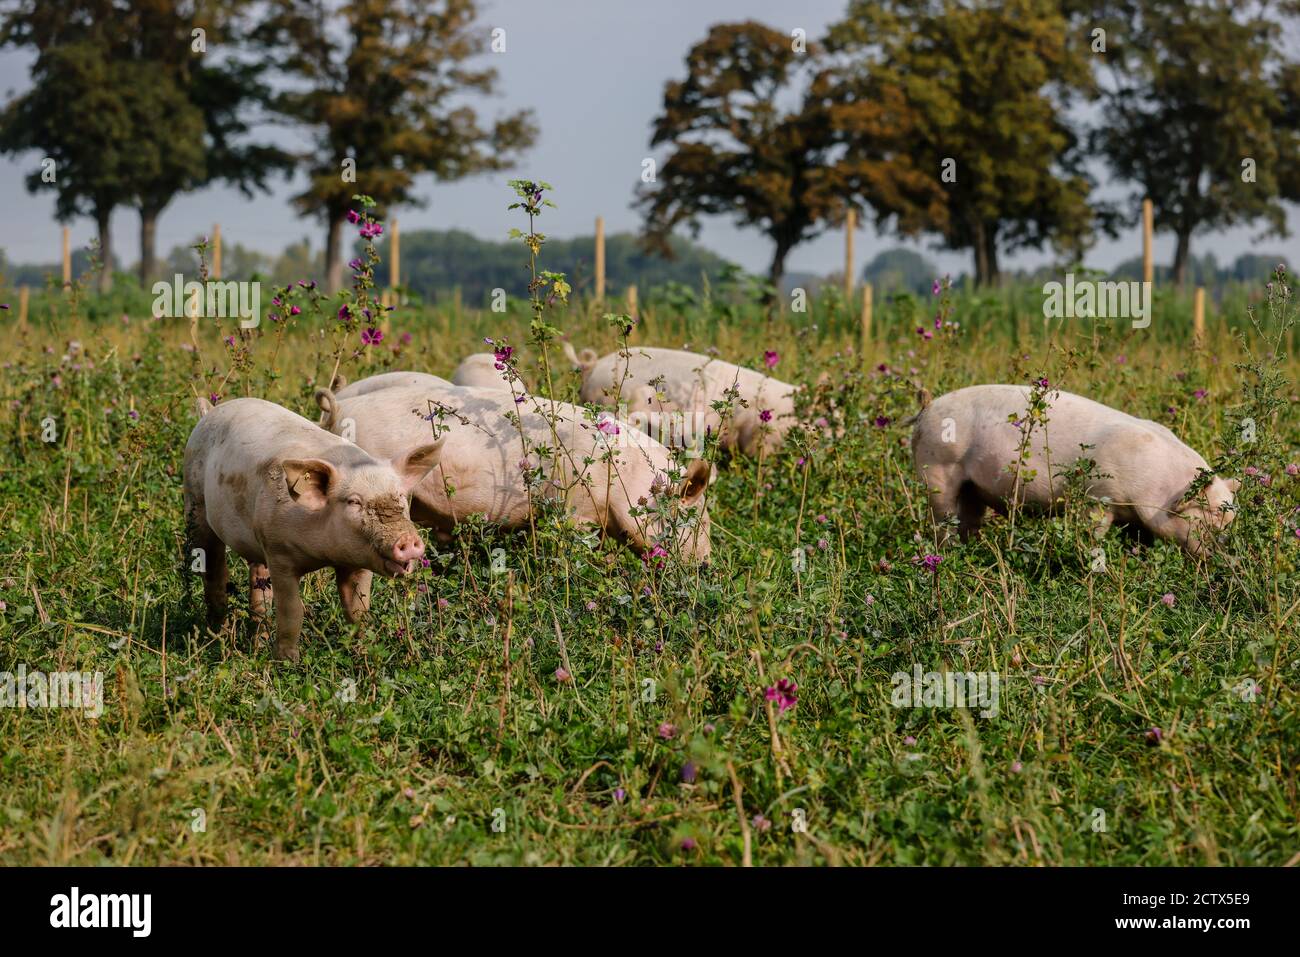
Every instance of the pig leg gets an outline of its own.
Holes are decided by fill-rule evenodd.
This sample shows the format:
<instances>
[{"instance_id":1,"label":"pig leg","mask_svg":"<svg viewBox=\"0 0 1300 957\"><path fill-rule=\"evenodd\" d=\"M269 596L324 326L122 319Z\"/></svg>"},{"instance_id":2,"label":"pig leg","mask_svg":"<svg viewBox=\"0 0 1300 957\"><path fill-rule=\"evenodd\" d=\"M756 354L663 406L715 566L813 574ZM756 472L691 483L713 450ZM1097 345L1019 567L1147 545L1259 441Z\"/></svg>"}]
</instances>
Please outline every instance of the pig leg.
<instances>
[{"instance_id":1,"label":"pig leg","mask_svg":"<svg viewBox=\"0 0 1300 957\"><path fill-rule=\"evenodd\" d=\"M978 490L972 482L966 481L960 486L957 493L959 528L962 542L979 533L987 507L985 502Z\"/></svg>"},{"instance_id":2,"label":"pig leg","mask_svg":"<svg viewBox=\"0 0 1300 957\"><path fill-rule=\"evenodd\" d=\"M227 609L228 570L226 560L226 546L211 528L207 526L205 520L196 517L194 532L194 543L204 552L204 590L208 627L214 629L219 628L225 620Z\"/></svg>"},{"instance_id":3,"label":"pig leg","mask_svg":"<svg viewBox=\"0 0 1300 957\"><path fill-rule=\"evenodd\" d=\"M980 528L985 507L972 485L965 481L957 468L950 466L929 467L925 472L924 478L927 484L931 513L935 525L946 525L953 517L957 517L962 542Z\"/></svg>"},{"instance_id":4,"label":"pig leg","mask_svg":"<svg viewBox=\"0 0 1300 957\"><path fill-rule=\"evenodd\" d=\"M371 585L374 573L367 569L341 568L335 569L338 591L346 618L351 623L356 623L368 614L370 603Z\"/></svg>"},{"instance_id":5,"label":"pig leg","mask_svg":"<svg viewBox=\"0 0 1300 957\"><path fill-rule=\"evenodd\" d=\"M250 614L256 621L265 621L267 617L268 605L273 596L269 569L266 565L250 563L250 589L249 596Z\"/></svg>"},{"instance_id":6,"label":"pig leg","mask_svg":"<svg viewBox=\"0 0 1300 957\"><path fill-rule=\"evenodd\" d=\"M276 637L274 647L274 658L299 661L299 640L304 613L300 592L300 581L298 576L292 572L271 567L272 590L276 596Z\"/></svg>"}]
</instances>

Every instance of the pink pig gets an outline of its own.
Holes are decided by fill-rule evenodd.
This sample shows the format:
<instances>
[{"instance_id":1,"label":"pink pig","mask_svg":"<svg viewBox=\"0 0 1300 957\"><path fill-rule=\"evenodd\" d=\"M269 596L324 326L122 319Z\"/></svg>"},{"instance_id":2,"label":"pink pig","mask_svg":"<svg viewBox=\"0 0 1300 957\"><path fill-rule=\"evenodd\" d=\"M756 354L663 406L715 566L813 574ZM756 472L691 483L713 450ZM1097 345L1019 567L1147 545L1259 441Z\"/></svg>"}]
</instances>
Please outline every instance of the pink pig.
<instances>
[{"instance_id":1,"label":"pink pig","mask_svg":"<svg viewBox=\"0 0 1300 957\"><path fill-rule=\"evenodd\" d=\"M1097 534L1102 536L1113 522L1138 525L1158 537L1177 541L1190 555L1202 556L1212 533L1224 529L1233 517L1232 508L1239 481L1216 476L1190 500L1185 493L1201 471L1209 471L1206 461L1161 424L1132 416L1081 396L1059 391L1048 392L1047 425L1033 428L1017 490L1016 464L1024 434L1017 424L1029 410L1030 389L1009 385L978 385L954 391L928 403L928 393L921 398L925 407L916 418L911 441L916 472L928 488L932 515L941 522L956 515L963 540L978 529L989 506L1004 514L1014 495L1022 503L1046 511L1058 506L1064 494L1062 472L1084 458L1096 462L1085 492L1106 505Z\"/></svg>"},{"instance_id":2,"label":"pink pig","mask_svg":"<svg viewBox=\"0 0 1300 957\"><path fill-rule=\"evenodd\" d=\"M254 398L237 398L213 407L206 399L198 399L199 418L184 452L184 504L193 544L203 550L206 602L213 627L225 619L227 582L226 547L230 547L250 564L250 608L257 619L265 617L267 600L274 592L276 619L275 657L297 660L303 612L299 582L306 573L329 566L335 568L338 589L348 620L358 621L369 607L369 583L373 572L392 577L411 573L425 546L409 516L408 492L437 464L441 443L431 437L391 461L381 461L279 405Z\"/></svg>"}]
</instances>

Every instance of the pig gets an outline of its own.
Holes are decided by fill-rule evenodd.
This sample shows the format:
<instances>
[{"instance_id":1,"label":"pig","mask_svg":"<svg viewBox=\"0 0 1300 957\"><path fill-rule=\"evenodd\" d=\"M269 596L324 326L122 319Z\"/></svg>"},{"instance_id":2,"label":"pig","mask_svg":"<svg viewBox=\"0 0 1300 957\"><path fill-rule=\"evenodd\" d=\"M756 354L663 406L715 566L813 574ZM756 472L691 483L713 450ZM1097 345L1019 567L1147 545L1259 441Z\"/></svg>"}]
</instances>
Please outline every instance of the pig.
<instances>
[{"instance_id":1,"label":"pig","mask_svg":"<svg viewBox=\"0 0 1300 957\"><path fill-rule=\"evenodd\" d=\"M459 386L477 387L510 391L511 386L505 377L505 371L497 368L499 361L494 353L478 353L469 356L461 362L452 375L452 383Z\"/></svg>"},{"instance_id":2,"label":"pig","mask_svg":"<svg viewBox=\"0 0 1300 957\"><path fill-rule=\"evenodd\" d=\"M660 390L668 403L695 420L697 433L722 431L719 440L721 447L749 456L777 451L796 419L794 397L799 387L724 361L684 351L652 347L628 347L626 352L616 352L597 359L590 349L578 354L568 342L562 344L567 358L582 373L583 381L580 394L584 402L615 407L643 396L643 389ZM714 403L730 401L725 393L734 388L739 397L731 403L731 416L724 426L722 417L713 407Z\"/></svg>"},{"instance_id":3,"label":"pig","mask_svg":"<svg viewBox=\"0 0 1300 957\"><path fill-rule=\"evenodd\" d=\"M376 374L349 384L342 375L336 376L332 387L335 395L341 398L347 398L397 386L412 386L421 385L444 386L451 384L445 379L427 373L411 371L393 371L385 373Z\"/></svg>"},{"instance_id":4,"label":"pig","mask_svg":"<svg viewBox=\"0 0 1300 957\"><path fill-rule=\"evenodd\" d=\"M1048 393L1047 427L1035 426L1028 447L1030 458L1023 468L1018 500L1029 507L1049 511L1058 506L1065 490L1061 472L1082 458L1096 461L1085 492L1106 506L1096 533L1100 538L1114 522L1138 527L1160 538L1176 541L1192 557L1202 557L1212 536L1230 523L1239 480L1215 476L1195 497L1187 498L1188 488L1202 470L1210 471L1206 461L1161 424L1132 416L1076 394L1055 391ZM980 385L956 390L928 403L928 393L922 393L923 409L916 418L911 439L916 474L928 487L931 512L938 523L956 515L963 541L978 530L988 507L1005 514L1015 486L1015 468L1023 433L1009 417L1017 420L1029 410L1030 389L1012 385ZM1036 472L1031 481L1024 478L1028 469Z\"/></svg>"},{"instance_id":5,"label":"pig","mask_svg":"<svg viewBox=\"0 0 1300 957\"><path fill-rule=\"evenodd\" d=\"M424 543L410 516L409 493L437 464L442 442L430 436L388 461L379 459L281 406L256 398L236 398L214 407L205 398L197 401L199 419L184 450L183 491L185 513L194 546L205 550L204 590L210 624L216 627L226 618L227 546L250 563L250 607L255 618L265 618L267 598L275 594L275 658L297 661L303 612L299 583L304 574L325 567L335 568L338 590L348 621L359 621L368 609L372 572L393 578L411 573L424 552Z\"/></svg>"},{"instance_id":6,"label":"pig","mask_svg":"<svg viewBox=\"0 0 1300 957\"><path fill-rule=\"evenodd\" d=\"M342 399L323 389L316 393L327 427L336 430L345 418L353 423L356 443L375 456L397 456L428 441L437 427L446 439L438 468L413 490L412 518L442 542L450 541L453 527L471 514L483 514L487 520L507 528L528 527L532 505L528 482L539 497L563 500L568 513L580 523L595 525L641 554L676 548L687 561L704 562L710 554L710 523L704 492L712 476L711 466L700 458L691 462L680 481L669 449L603 411L597 419L581 407L531 396L518 403L509 391L452 386L393 389ZM661 518L660 507L675 509L678 519L671 530ZM513 417L517 414L529 442L526 452ZM650 507L650 515L632 515L633 508ZM557 449L554 456L541 456L538 447Z\"/></svg>"}]
</instances>

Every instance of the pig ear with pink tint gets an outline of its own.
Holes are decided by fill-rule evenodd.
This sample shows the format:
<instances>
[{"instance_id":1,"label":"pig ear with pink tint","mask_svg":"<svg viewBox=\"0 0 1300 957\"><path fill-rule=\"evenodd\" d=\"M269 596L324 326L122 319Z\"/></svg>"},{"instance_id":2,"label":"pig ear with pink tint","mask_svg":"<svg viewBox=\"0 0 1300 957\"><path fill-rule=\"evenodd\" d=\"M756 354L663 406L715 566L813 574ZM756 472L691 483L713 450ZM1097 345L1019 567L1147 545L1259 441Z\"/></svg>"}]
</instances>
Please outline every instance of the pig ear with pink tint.
<instances>
[{"instance_id":1,"label":"pig ear with pink tint","mask_svg":"<svg viewBox=\"0 0 1300 957\"><path fill-rule=\"evenodd\" d=\"M327 503L329 490L337 478L334 468L330 463L320 459L302 459L280 461L286 487L292 500L313 509L321 508Z\"/></svg>"},{"instance_id":2,"label":"pig ear with pink tint","mask_svg":"<svg viewBox=\"0 0 1300 957\"><path fill-rule=\"evenodd\" d=\"M412 449L404 455L393 459L393 466L402 481L403 490L408 492L417 485L439 464L442 448L445 441L445 436L432 443Z\"/></svg>"},{"instance_id":3,"label":"pig ear with pink tint","mask_svg":"<svg viewBox=\"0 0 1300 957\"><path fill-rule=\"evenodd\" d=\"M698 502L711 480L712 476L712 464L702 459L694 459L688 467L681 488L681 496L683 503L689 506Z\"/></svg>"}]
</instances>

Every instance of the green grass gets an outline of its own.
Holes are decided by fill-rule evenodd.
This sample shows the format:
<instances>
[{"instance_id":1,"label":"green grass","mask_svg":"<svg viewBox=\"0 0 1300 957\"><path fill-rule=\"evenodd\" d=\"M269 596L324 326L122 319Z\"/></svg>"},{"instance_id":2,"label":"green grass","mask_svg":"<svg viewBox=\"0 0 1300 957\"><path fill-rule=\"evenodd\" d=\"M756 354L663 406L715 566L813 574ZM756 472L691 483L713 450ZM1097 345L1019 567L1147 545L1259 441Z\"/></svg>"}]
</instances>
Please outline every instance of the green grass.
<instances>
[{"instance_id":1,"label":"green grass","mask_svg":"<svg viewBox=\"0 0 1300 957\"><path fill-rule=\"evenodd\" d=\"M856 343L856 320L831 304L767 322L755 307L715 301L673 315L651 297L633 343L683 345L755 366L766 348L782 354L776 375L805 382L824 373L847 430L838 442L791 450L763 463L732 460L708 495L715 528L712 567L651 572L607 542L594 549L551 518L534 535L505 535L471 523L450 549L444 566L409 583L377 582L371 620L358 632L344 623L330 577L309 575L299 665L272 662L267 634L250 628L242 561L229 558L239 592L220 634L205 633L199 584L183 560L180 455L192 424L191 395L206 394L226 373L227 359L215 329L204 335L203 366L182 347L186 323L144 320L140 304L88 299L74 318L59 301L35 296L29 328L6 318L6 365L0 369L0 670L102 670L105 713L0 709L0 860L13 864L1279 864L1297 848L1297 537L1300 482L1280 470L1299 458L1295 385L1248 454L1274 481L1247 488L1242 513L1211 563L1197 564L1167 543L1139 544L1114 531L1095 573L1085 504L1056 517L995 521L976 542L939 548L943 561L936 576L912 560L936 549L901 422L915 410L915 384L937 393L972 382L1023 381L1031 375L1168 424L1211 460L1224 449L1246 376L1227 327L1244 325L1244 301L1212 313L1207 348L1189 346L1186 301L1164 296L1148 333L1078 321L1045 331L1032 290L957 297L962 337L925 343L912 333L931 302L879 303L869 370L848 350ZM506 334L535 362L525 313L396 312L384 347L343 365L352 379L384 366L447 374L484 336ZM313 379L327 375L330 347L305 324L285 337L273 364L271 332L254 338L249 362L224 392L258 394L309 414ZM891 675L912 669L996 672L1002 680L999 714L890 705ZM579 347L615 345L596 308L576 307L558 320ZM797 705L781 714L764 698L779 678L798 682ZM489 552L504 547L511 576L491 574ZM41 442L41 419L57 422L57 441ZM811 548L798 576L790 554Z\"/></svg>"}]
</instances>

